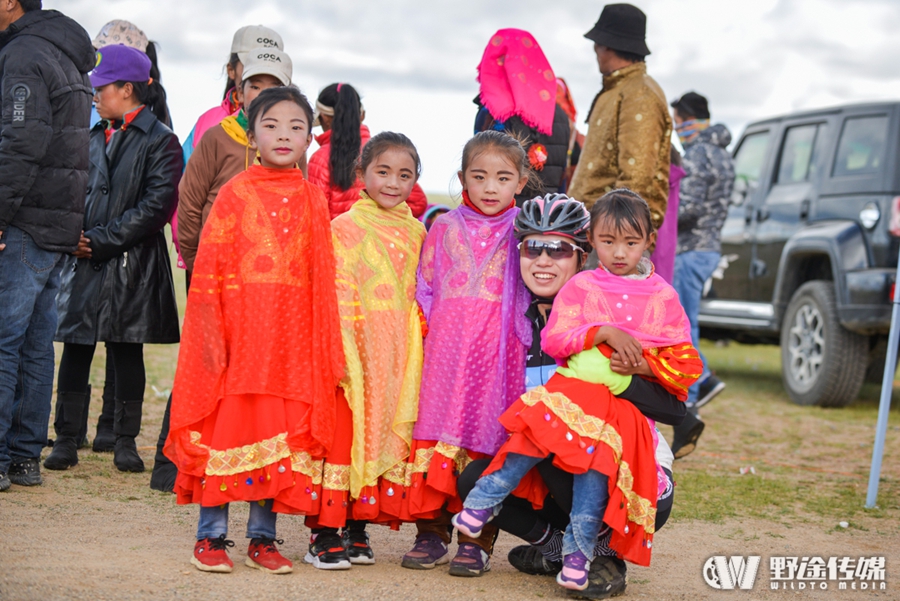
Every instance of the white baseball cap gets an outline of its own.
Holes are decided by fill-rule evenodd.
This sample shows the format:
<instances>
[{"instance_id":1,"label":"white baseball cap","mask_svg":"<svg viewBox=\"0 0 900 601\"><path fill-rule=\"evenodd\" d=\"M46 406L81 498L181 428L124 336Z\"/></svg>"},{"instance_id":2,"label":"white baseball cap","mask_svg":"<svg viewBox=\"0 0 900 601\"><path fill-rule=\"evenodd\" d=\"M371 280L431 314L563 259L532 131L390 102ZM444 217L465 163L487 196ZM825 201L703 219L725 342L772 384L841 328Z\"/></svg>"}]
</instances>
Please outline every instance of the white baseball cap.
<instances>
[{"instance_id":1,"label":"white baseball cap","mask_svg":"<svg viewBox=\"0 0 900 601\"><path fill-rule=\"evenodd\" d=\"M247 59L247 54L251 51L258 48L276 48L281 51L285 50L282 38L277 32L261 25L255 26L250 25L240 28L235 32L231 49L231 54L237 54L242 63L246 65Z\"/></svg>"},{"instance_id":2,"label":"white baseball cap","mask_svg":"<svg viewBox=\"0 0 900 601\"><path fill-rule=\"evenodd\" d=\"M290 85L293 71L291 59L287 54L274 47L259 47L246 52L242 60L244 67L242 76L244 81L255 75L264 74L272 75L281 81L285 86Z\"/></svg>"}]
</instances>

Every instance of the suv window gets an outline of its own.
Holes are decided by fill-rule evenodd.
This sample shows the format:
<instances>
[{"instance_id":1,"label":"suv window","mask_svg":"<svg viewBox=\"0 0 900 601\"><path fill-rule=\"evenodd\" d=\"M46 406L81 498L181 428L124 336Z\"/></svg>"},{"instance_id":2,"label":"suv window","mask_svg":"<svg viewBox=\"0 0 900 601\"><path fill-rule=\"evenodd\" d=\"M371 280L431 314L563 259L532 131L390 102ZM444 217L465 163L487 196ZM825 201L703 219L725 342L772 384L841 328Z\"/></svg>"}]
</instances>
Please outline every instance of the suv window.
<instances>
[{"instance_id":1,"label":"suv window","mask_svg":"<svg viewBox=\"0 0 900 601\"><path fill-rule=\"evenodd\" d=\"M848 118L844 124L839 143L832 175L836 177L875 173L879 171L883 163L887 137L888 125L888 116L883 115L871 117Z\"/></svg>"},{"instance_id":2,"label":"suv window","mask_svg":"<svg viewBox=\"0 0 900 601\"><path fill-rule=\"evenodd\" d=\"M743 182L744 189L756 188L764 164L770 131L762 131L745 136L735 154L735 166L736 182Z\"/></svg>"},{"instance_id":3,"label":"suv window","mask_svg":"<svg viewBox=\"0 0 900 601\"><path fill-rule=\"evenodd\" d=\"M789 128L785 136L780 159L776 183L787 184L806 181L808 176L817 126L813 124L793 127Z\"/></svg>"}]
</instances>

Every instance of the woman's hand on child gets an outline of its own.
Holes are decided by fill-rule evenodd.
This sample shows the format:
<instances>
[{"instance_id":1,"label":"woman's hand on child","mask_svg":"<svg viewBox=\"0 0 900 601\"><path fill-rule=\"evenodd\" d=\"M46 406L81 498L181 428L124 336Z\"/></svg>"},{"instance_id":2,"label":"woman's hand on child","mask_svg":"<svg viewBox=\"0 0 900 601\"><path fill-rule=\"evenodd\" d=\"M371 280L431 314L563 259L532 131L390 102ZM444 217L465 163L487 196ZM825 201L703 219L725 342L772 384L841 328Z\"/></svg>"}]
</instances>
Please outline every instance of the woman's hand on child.
<instances>
[{"instance_id":1,"label":"woman's hand on child","mask_svg":"<svg viewBox=\"0 0 900 601\"><path fill-rule=\"evenodd\" d=\"M634 366L627 363L618 352L613 352L610 358L610 369L615 373L622 375L635 375L652 376L654 375L647 361L642 361L640 365Z\"/></svg>"},{"instance_id":2,"label":"woman's hand on child","mask_svg":"<svg viewBox=\"0 0 900 601\"><path fill-rule=\"evenodd\" d=\"M72 254L77 258L91 258L92 252L90 245L90 240L84 237L84 233L82 230L80 237L77 248Z\"/></svg>"},{"instance_id":3,"label":"woman's hand on child","mask_svg":"<svg viewBox=\"0 0 900 601\"><path fill-rule=\"evenodd\" d=\"M640 343L634 337L619 329L611 326L602 326L595 336L595 344L605 343L612 347L624 361L634 367L640 366L642 362L642 354L643 350Z\"/></svg>"}]
</instances>

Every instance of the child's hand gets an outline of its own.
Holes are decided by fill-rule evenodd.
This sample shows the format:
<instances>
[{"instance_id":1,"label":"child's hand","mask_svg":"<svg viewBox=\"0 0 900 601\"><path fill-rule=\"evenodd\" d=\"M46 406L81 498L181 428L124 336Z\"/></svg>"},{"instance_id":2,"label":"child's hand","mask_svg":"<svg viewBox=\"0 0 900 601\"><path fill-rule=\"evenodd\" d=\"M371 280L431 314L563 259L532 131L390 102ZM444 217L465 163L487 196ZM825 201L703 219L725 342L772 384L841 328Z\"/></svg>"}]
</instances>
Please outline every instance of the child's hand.
<instances>
[{"instance_id":1,"label":"child's hand","mask_svg":"<svg viewBox=\"0 0 900 601\"><path fill-rule=\"evenodd\" d=\"M606 343L616 351L624 361L634 367L640 366L642 362L642 354L643 350L640 344L634 337L619 329L611 326L604 326L600 328L595 336L595 344Z\"/></svg>"},{"instance_id":2,"label":"child's hand","mask_svg":"<svg viewBox=\"0 0 900 601\"><path fill-rule=\"evenodd\" d=\"M610 358L610 369L615 373L623 375L640 375L653 377L654 375L648 362L644 361L638 366L628 365L618 352L613 352Z\"/></svg>"}]
</instances>

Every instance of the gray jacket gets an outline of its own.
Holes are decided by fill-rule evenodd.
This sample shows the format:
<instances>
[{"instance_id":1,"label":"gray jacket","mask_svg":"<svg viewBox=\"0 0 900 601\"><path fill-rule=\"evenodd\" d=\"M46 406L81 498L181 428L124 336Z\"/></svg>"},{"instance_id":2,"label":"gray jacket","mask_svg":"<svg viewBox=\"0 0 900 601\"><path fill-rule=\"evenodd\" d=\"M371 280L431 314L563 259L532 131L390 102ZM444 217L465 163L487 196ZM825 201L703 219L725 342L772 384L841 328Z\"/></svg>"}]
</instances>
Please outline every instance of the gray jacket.
<instances>
[{"instance_id":1,"label":"gray jacket","mask_svg":"<svg viewBox=\"0 0 900 601\"><path fill-rule=\"evenodd\" d=\"M677 252L700 251L721 252L720 234L725 221L734 183L735 174L733 160L726 148L732 139L729 131L723 124L715 124L700 132L694 140L685 146L683 165L687 175L680 182L680 201L678 215L678 243Z\"/></svg>"}]
</instances>

